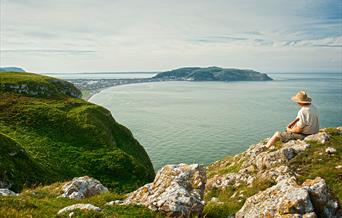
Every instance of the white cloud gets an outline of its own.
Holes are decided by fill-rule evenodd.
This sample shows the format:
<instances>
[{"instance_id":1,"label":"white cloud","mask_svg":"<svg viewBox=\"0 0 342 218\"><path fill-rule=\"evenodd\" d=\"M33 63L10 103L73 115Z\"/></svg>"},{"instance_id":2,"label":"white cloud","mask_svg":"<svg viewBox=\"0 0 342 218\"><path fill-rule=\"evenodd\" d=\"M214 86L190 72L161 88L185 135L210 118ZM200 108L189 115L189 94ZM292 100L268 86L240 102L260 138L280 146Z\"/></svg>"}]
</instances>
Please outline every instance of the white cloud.
<instances>
[{"instance_id":1,"label":"white cloud","mask_svg":"<svg viewBox=\"0 0 342 218\"><path fill-rule=\"evenodd\" d=\"M309 70L313 69L332 70L336 71L341 70L341 39L342 35L341 18L335 15L339 5L329 11L323 7L329 0L320 0L313 2L308 0L288 1L261 0L256 2L245 0L236 1L216 0L207 1L203 0L174 1L160 0L118 0L114 1L108 0L91 1L87 0L25 0L1 0L1 40L0 65L9 65L22 66L32 71L43 72L102 71L129 71L164 70L181 66L213 66L251 68L263 71Z\"/></svg>"}]
</instances>

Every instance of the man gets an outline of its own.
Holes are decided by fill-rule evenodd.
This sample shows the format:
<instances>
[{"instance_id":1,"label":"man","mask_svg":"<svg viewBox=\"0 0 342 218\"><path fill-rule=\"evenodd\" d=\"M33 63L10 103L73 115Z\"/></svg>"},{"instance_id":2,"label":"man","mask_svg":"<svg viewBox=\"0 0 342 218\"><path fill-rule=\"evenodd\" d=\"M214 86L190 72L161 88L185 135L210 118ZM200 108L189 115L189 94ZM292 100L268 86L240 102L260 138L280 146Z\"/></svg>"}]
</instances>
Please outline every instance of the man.
<instances>
[{"instance_id":1,"label":"man","mask_svg":"<svg viewBox=\"0 0 342 218\"><path fill-rule=\"evenodd\" d=\"M297 103L301 108L298 113L296 119L289 124L284 132L276 132L271 138L268 142L266 146L269 147L273 145L278 141L287 142L291 140L295 140L299 139L303 140L306 136L317 133L319 130L319 113L317 109L311 102L311 98L308 97L305 91L299 91L296 95L291 98L291 100Z\"/></svg>"}]
</instances>

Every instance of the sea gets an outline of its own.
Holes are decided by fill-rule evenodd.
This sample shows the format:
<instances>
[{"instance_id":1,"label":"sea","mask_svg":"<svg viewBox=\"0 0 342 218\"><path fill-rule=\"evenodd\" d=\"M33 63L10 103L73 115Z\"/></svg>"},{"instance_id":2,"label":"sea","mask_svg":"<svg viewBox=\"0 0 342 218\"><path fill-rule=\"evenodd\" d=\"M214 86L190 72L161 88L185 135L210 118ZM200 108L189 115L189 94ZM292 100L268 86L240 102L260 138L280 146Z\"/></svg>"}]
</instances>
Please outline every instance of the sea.
<instances>
[{"instance_id":1,"label":"sea","mask_svg":"<svg viewBox=\"0 0 342 218\"><path fill-rule=\"evenodd\" d=\"M89 101L108 108L116 120L130 129L135 137L145 148L156 170L167 164L188 163L208 164L230 155L234 155L246 150L249 146L269 137L276 131L283 131L289 122L295 118L300 108L289 99L300 90L306 91L320 111L320 121L321 127L333 127L342 126L342 73L272 73L267 74L275 80L269 81L251 82L247 81L235 82L202 82L178 81L145 83L124 85L108 88L91 97ZM150 77L156 74L145 73L143 77ZM136 74L129 75L127 73L125 78L134 78ZM90 73L85 77L91 77Z\"/></svg>"}]
</instances>

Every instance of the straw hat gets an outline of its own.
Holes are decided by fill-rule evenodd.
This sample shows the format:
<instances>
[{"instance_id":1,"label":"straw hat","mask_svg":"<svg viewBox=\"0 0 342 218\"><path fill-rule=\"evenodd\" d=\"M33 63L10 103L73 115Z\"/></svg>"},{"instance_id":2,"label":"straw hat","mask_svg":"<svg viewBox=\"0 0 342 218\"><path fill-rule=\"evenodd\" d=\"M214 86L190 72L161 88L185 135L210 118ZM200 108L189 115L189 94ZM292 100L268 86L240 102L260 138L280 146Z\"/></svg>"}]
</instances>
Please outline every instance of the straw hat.
<instances>
[{"instance_id":1,"label":"straw hat","mask_svg":"<svg viewBox=\"0 0 342 218\"><path fill-rule=\"evenodd\" d=\"M305 91L299 91L296 95L291 98L292 101L299 103L311 103L311 101L312 99L308 97Z\"/></svg>"}]
</instances>

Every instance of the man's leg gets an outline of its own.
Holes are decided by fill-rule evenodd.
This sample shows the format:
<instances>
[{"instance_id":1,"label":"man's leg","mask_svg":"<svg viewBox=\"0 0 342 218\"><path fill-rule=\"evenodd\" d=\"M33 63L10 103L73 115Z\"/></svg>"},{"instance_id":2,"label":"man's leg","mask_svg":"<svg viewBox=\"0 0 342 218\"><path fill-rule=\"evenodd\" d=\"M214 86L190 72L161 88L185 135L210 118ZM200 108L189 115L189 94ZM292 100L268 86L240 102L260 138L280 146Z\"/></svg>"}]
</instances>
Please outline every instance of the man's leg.
<instances>
[{"instance_id":1,"label":"man's leg","mask_svg":"<svg viewBox=\"0 0 342 218\"><path fill-rule=\"evenodd\" d=\"M267 143L266 147L270 147L275 144L279 139L280 141L280 132L276 131L278 132L275 132L274 134L271 138Z\"/></svg>"}]
</instances>

